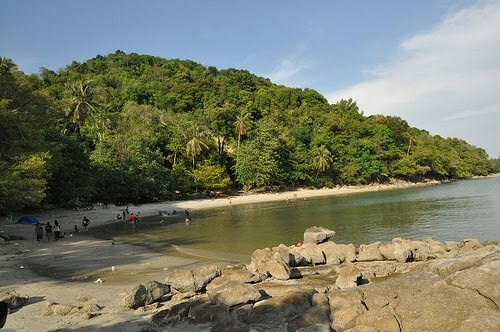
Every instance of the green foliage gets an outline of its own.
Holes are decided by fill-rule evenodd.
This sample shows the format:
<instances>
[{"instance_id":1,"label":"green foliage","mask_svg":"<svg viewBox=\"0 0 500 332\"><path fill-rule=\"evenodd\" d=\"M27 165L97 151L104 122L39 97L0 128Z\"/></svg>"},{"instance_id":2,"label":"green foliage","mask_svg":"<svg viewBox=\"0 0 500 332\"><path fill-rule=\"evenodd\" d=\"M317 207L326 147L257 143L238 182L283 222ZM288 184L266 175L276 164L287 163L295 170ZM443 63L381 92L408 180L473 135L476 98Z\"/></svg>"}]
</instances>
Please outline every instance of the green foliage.
<instances>
[{"instance_id":1,"label":"green foliage","mask_svg":"<svg viewBox=\"0 0 500 332\"><path fill-rule=\"evenodd\" d=\"M224 189L228 187L231 182L229 176L225 173L225 169L218 165L204 164L199 166L192 171L192 176L196 184L200 186L204 189Z\"/></svg>"},{"instance_id":2,"label":"green foliage","mask_svg":"<svg viewBox=\"0 0 500 332\"><path fill-rule=\"evenodd\" d=\"M439 137L409 126L407 122L399 118L380 115L365 117L353 100L341 100L331 106L318 91L277 86L244 70L208 68L189 60L169 60L151 56L118 52L104 56L98 56L82 63L74 62L57 72L43 68L39 75L23 75L10 59L0 57L0 183L4 189L0 194L0 212L37 206L48 202L62 207L84 201L99 201L119 203L148 201L169 198L178 190L184 193L194 189L249 188L273 185L284 187L382 182L394 177L415 181L428 178L453 179L500 172L499 159L489 160L485 151L458 139Z\"/></svg>"}]
</instances>

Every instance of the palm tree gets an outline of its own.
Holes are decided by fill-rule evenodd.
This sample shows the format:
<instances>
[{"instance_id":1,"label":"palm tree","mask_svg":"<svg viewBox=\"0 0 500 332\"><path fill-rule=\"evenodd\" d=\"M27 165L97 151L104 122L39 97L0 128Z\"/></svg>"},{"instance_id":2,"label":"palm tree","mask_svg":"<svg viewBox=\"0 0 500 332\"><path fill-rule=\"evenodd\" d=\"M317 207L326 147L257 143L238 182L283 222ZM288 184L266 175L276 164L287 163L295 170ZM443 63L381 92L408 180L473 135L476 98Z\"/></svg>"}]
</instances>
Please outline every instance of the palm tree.
<instances>
[{"instance_id":1,"label":"palm tree","mask_svg":"<svg viewBox=\"0 0 500 332\"><path fill-rule=\"evenodd\" d=\"M0 57L0 70L8 72L12 72L18 69L17 68L17 67L13 60L5 57Z\"/></svg>"},{"instance_id":2,"label":"palm tree","mask_svg":"<svg viewBox=\"0 0 500 332\"><path fill-rule=\"evenodd\" d=\"M237 155L236 162L236 168L234 169L237 169L239 158L239 153L240 147L241 137L247 133L251 124L251 113L247 110L243 111L241 111L239 115L236 118L236 123L235 121L236 129L236 130L238 134Z\"/></svg>"},{"instance_id":3,"label":"palm tree","mask_svg":"<svg viewBox=\"0 0 500 332\"><path fill-rule=\"evenodd\" d=\"M207 144L204 141L204 132L197 126L193 128L193 130L192 135L190 140L187 142L186 147L186 154L192 158L192 166L194 170L195 164L195 158L201 153L203 149L208 148Z\"/></svg>"},{"instance_id":4,"label":"palm tree","mask_svg":"<svg viewBox=\"0 0 500 332\"><path fill-rule=\"evenodd\" d=\"M324 172L331 167L332 159L332 157L330 151L323 145L322 145L316 149L314 154L313 165L316 170L317 170L315 180L316 180L320 171L323 173Z\"/></svg>"},{"instance_id":5,"label":"palm tree","mask_svg":"<svg viewBox=\"0 0 500 332\"><path fill-rule=\"evenodd\" d=\"M90 84L92 81L85 81L71 87L72 91L71 107L68 115L71 119L71 122L77 126L79 128L89 114L95 112L95 106L99 106L93 100L95 96L92 88Z\"/></svg>"}]
</instances>

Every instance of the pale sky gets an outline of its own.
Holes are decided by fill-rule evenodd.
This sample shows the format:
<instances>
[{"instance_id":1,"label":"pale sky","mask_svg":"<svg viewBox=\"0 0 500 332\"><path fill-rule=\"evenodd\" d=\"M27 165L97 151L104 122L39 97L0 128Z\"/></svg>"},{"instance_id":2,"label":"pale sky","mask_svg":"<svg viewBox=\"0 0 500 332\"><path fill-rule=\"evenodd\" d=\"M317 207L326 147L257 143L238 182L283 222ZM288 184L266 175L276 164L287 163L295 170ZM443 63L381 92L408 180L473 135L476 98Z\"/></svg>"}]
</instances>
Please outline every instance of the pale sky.
<instances>
[{"instance_id":1,"label":"pale sky","mask_svg":"<svg viewBox=\"0 0 500 332\"><path fill-rule=\"evenodd\" d=\"M375 114L396 115L408 121L411 125L445 137L458 137L486 150L492 158L500 156L500 39L500 0L427 0L411 1L389 0L354 0L348 1L326 0L309 1L295 0L256 0L252 1L224 0L120 0L0 0L0 56L12 58L25 73L37 73L42 66L56 71L75 60L82 62L99 54L104 55L120 50L171 58L190 59L207 66L244 69L282 85L316 89L333 103L342 98L354 98L365 115Z\"/></svg>"}]
</instances>

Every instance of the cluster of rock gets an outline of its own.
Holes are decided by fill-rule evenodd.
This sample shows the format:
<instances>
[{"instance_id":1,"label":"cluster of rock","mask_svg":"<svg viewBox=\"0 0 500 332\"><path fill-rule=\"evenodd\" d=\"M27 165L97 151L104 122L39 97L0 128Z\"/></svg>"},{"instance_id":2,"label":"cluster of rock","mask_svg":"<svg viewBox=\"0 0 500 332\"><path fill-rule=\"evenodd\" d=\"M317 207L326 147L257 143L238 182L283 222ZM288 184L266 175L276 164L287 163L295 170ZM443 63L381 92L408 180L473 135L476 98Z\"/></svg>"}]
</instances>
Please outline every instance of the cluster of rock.
<instances>
[{"instance_id":1,"label":"cluster of rock","mask_svg":"<svg viewBox=\"0 0 500 332\"><path fill-rule=\"evenodd\" d=\"M299 246L281 246L255 250L250 265L233 267L222 270L214 266L169 272L164 283L153 281L139 285L123 299L122 306L139 310L155 310L151 320L151 330L185 329L189 326L196 325L216 331L251 331L272 330L295 331L389 331L415 330L500 331L500 247L495 244L482 245L478 240L470 239L460 242L416 241L396 239L386 245L379 242L359 246L340 244L329 241L336 232L314 226L304 232L304 243Z\"/></svg>"}]
</instances>

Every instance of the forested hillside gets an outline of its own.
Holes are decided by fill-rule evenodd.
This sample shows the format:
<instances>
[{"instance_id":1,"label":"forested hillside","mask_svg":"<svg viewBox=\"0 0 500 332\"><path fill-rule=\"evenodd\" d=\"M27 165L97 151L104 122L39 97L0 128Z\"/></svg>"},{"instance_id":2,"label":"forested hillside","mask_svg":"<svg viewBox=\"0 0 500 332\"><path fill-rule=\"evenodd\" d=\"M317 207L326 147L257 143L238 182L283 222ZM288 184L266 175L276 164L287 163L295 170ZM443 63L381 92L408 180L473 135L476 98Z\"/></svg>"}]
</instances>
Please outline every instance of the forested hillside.
<instances>
[{"instance_id":1,"label":"forested hillside","mask_svg":"<svg viewBox=\"0 0 500 332\"><path fill-rule=\"evenodd\" d=\"M60 206L72 206L89 202L136 203L170 198L177 194L196 191L271 187L275 188L314 187L382 182L395 178L417 181L424 179L454 179L499 172L499 160L489 160L486 152L459 139L431 136L427 131L410 127L403 119L381 115L365 117L353 100L342 100L332 105L317 91L280 86L246 71L233 69L221 70L185 60L172 60L118 51L107 56L98 56L83 63L75 62L57 72L42 68L39 75L26 75L17 69L13 60L0 57L0 213L49 204Z\"/></svg>"}]
</instances>

